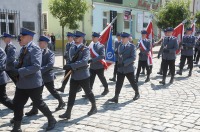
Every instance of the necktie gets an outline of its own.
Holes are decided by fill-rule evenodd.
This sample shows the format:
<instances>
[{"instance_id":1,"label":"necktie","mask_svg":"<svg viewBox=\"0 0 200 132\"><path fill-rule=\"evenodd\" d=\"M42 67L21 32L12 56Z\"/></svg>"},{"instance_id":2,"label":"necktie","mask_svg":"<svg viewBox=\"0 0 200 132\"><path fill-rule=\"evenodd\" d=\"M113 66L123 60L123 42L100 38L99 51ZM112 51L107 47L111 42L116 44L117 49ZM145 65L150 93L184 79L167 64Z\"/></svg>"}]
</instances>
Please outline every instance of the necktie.
<instances>
[{"instance_id":1,"label":"necktie","mask_svg":"<svg viewBox=\"0 0 200 132\"><path fill-rule=\"evenodd\" d=\"M46 49L44 49L42 54L44 55L46 53Z\"/></svg>"},{"instance_id":2,"label":"necktie","mask_svg":"<svg viewBox=\"0 0 200 132\"><path fill-rule=\"evenodd\" d=\"M75 51L76 51L78 47L76 45L75 47Z\"/></svg>"},{"instance_id":3,"label":"necktie","mask_svg":"<svg viewBox=\"0 0 200 132\"><path fill-rule=\"evenodd\" d=\"M170 38L169 36L168 39L168 43L170 39Z\"/></svg>"},{"instance_id":4,"label":"necktie","mask_svg":"<svg viewBox=\"0 0 200 132\"><path fill-rule=\"evenodd\" d=\"M5 49L6 55L7 53L8 45L6 45Z\"/></svg>"}]
</instances>

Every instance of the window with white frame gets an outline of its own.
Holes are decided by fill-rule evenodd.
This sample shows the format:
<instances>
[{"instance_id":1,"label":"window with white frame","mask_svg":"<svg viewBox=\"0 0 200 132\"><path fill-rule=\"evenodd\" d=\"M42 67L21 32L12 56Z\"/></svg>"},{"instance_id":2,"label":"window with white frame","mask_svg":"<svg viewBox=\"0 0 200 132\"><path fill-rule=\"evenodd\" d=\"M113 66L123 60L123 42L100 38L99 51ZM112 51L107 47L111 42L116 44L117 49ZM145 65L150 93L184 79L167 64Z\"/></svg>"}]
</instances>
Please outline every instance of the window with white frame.
<instances>
[{"instance_id":1,"label":"window with white frame","mask_svg":"<svg viewBox=\"0 0 200 132\"><path fill-rule=\"evenodd\" d=\"M0 34L4 34L2 33L6 32L13 35L17 35L17 14L19 14L15 11L10 11L6 10L4 11L0 10Z\"/></svg>"},{"instance_id":2,"label":"window with white frame","mask_svg":"<svg viewBox=\"0 0 200 132\"><path fill-rule=\"evenodd\" d=\"M42 21L43 25L42 23L43 29L43 31L47 31L48 27L47 14L48 13L43 13L42 16Z\"/></svg>"},{"instance_id":3,"label":"window with white frame","mask_svg":"<svg viewBox=\"0 0 200 132\"><path fill-rule=\"evenodd\" d=\"M108 13L107 12L103 12L103 28L104 30L107 26L108 20L108 14L107 16Z\"/></svg>"}]
</instances>

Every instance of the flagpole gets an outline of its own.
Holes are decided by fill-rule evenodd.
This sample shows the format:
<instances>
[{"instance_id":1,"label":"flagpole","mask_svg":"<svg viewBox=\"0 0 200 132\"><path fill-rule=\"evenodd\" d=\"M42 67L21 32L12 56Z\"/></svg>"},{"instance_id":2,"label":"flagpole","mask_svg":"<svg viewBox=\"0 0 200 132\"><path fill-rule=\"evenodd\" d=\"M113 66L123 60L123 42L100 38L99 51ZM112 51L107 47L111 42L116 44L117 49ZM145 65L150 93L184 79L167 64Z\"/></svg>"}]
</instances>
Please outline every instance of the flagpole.
<instances>
[{"instance_id":1,"label":"flagpole","mask_svg":"<svg viewBox=\"0 0 200 132\"><path fill-rule=\"evenodd\" d=\"M117 18L117 16L111 21L112 22L108 24L108 26L99 34L101 35L114 23Z\"/></svg>"}]
</instances>

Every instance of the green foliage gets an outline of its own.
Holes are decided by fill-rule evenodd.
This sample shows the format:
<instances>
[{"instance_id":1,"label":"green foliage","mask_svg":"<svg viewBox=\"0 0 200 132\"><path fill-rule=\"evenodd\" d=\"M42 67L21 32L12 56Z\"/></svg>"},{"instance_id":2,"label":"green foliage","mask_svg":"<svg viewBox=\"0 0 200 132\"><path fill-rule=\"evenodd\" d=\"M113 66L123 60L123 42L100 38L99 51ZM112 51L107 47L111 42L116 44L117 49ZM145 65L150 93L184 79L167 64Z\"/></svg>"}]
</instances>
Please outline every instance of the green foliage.
<instances>
[{"instance_id":1,"label":"green foliage","mask_svg":"<svg viewBox=\"0 0 200 132\"><path fill-rule=\"evenodd\" d=\"M200 28L200 11L195 14L195 18L197 19L196 24L196 26L199 30Z\"/></svg>"},{"instance_id":2,"label":"green foliage","mask_svg":"<svg viewBox=\"0 0 200 132\"><path fill-rule=\"evenodd\" d=\"M84 16L84 15L88 8L87 4L85 0L50 0L49 7L51 13L55 18L59 19L60 23L60 24L62 27L66 26L70 28L68 29L77 29L79 26L77 22L82 20Z\"/></svg>"},{"instance_id":3,"label":"green foliage","mask_svg":"<svg viewBox=\"0 0 200 132\"><path fill-rule=\"evenodd\" d=\"M174 28L184 20L187 19L189 20L191 14L189 9L190 1L188 0L172 0L168 2L167 1L166 5L162 6L158 11L159 12L154 12L154 14L157 20L157 26L162 29L169 27L173 27ZM189 23L186 23L186 27L188 24Z\"/></svg>"}]
</instances>

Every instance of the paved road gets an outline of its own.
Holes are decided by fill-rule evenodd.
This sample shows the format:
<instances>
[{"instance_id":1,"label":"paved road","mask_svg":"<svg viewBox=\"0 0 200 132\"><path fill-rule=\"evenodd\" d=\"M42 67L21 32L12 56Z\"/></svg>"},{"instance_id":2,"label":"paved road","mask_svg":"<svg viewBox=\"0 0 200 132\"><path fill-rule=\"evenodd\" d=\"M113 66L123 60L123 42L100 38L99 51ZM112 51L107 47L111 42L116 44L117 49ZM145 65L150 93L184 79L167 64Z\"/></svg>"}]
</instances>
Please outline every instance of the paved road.
<instances>
[{"instance_id":1,"label":"paved road","mask_svg":"<svg viewBox=\"0 0 200 132\"><path fill-rule=\"evenodd\" d=\"M117 131L124 132L134 131L148 132L157 131L176 132L183 131L200 132L200 104L199 106L200 98L200 69L195 65L192 77L187 77L188 71L183 72L183 76L176 75L174 84L168 84L170 77L167 78L167 84L164 86L160 85L161 76L156 74L159 68L160 61L155 57L154 62L153 73L151 77L151 81L147 83L144 83L145 77L141 76L139 80L139 86L141 97L140 99L134 102L132 100L134 93L126 78L123 88L120 95L118 104L112 104L105 101L114 96L115 83L108 81L109 85L110 93L104 97L100 95L103 90L103 88L98 78L96 80L94 87L94 91L98 108L98 113L89 117L87 116L87 112L91 109L88 100L82 98L83 91L77 94L76 103L73 109L72 115L70 121L58 119L58 115L66 111L64 110L53 113L58 121L58 123L53 131L57 132L66 131L79 131L102 132ZM47 119L40 113L36 116L23 118L22 128L24 132L29 132L44 131L44 129L47 125ZM9 131L13 128L9 123L9 119L13 117L13 113L5 108L4 106L0 105L0 131ZM57 101L45 90L43 95L46 102L53 112L57 105ZM55 86L60 87L63 76L63 71L57 68L57 78L55 81ZM106 72L106 78L108 79L112 77L113 67L112 65ZM69 85L67 85L64 94L61 94L67 104ZM10 83L6 86L9 88L10 97L13 98L13 92L14 87L12 83ZM62 62L59 54L56 58L56 66L61 66ZM30 110L29 104L30 99L24 110L26 112ZM176 62L179 63L179 55ZM176 67L177 71L178 67Z\"/></svg>"}]
</instances>

